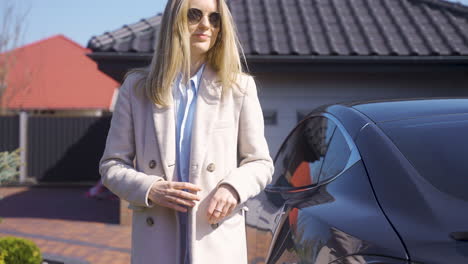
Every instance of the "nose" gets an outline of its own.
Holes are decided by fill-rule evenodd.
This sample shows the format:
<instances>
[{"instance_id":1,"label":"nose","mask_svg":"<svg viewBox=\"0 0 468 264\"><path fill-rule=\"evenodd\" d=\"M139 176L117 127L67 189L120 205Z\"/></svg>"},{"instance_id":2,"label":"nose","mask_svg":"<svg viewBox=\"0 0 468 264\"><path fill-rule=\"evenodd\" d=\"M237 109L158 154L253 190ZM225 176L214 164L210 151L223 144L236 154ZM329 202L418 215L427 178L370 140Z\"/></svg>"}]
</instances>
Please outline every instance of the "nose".
<instances>
[{"instance_id":1,"label":"nose","mask_svg":"<svg viewBox=\"0 0 468 264\"><path fill-rule=\"evenodd\" d=\"M200 27L204 29L208 29L210 26L210 24L208 16L203 16L199 24L199 28Z\"/></svg>"}]
</instances>

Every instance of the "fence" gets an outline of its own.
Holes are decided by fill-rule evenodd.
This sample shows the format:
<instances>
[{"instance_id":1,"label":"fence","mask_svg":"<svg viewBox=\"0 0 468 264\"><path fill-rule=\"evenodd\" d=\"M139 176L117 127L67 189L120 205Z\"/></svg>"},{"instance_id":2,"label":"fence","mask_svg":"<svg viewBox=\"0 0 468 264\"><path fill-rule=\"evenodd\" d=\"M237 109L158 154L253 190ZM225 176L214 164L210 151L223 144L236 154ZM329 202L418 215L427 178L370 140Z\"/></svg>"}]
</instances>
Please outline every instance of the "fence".
<instances>
[{"instance_id":1,"label":"fence","mask_svg":"<svg viewBox=\"0 0 468 264\"><path fill-rule=\"evenodd\" d=\"M33 177L42 182L66 182L95 181L99 180L98 163L104 149L107 133L110 126L110 116L98 117L66 117L44 116L28 116L27 137L26 162L28 177ZM19 121L17 116L13 117L6 117L0 116L0 150L13 150L19 146Z\"/></svg>"},{"instance_id":2,"label":"fence","mask_svg":"<svg viewBox=\"0 0 468 264\"><path fill-rule=\"evenodd\" d=\"M0 116L0 152L7 151L11 151L17 149L19 146L19 116Z\"/></svg>"}]
</instances>

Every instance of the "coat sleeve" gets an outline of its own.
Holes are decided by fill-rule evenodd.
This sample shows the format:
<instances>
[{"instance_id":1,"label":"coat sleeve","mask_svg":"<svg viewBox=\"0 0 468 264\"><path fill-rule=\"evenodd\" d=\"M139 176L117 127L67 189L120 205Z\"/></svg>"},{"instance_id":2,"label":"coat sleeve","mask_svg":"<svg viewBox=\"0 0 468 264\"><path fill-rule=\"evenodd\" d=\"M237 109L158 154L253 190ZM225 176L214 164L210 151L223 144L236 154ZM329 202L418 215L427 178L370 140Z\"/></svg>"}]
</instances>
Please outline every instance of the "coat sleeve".
<instances>
[{"instance_id":1,"label":"coat sleeve","mask_svg":"<svg viewBox=\"0 0 468 264\"><path fill-rule=\"evenodd\" d=\"M257 94L257 90L253 78L249 76L246 79L245 93L239 118L238 145L239 167L231 171L218 185L225 184L231 185L237 192L239 196L239 204L242 204L250 198L260 193L271 181L274 168L272 160L270 156L268 146L264 134L264 125L263 114Z\"/></svg>"},{"instance_id":2,"label":"coat sleeve","mask_svg":"<svg viewBox=\"0 0 468 264\"><path fill-rule=\"evenodd\" d=\"M99 171L102 178L102 183L110 190L122 199L127 200L128 202L137 206L150 207L155 205L147 198L152 185L155 181L163 180L163 177L155 175L148 175L138 171L134 168L133 161L135 157L135 134L132 111L132 93L135 76L129 75L119 90L119 94L111 121L111 125L108 134L105 149L99 165Z\"/></svg>"}]
</instances>

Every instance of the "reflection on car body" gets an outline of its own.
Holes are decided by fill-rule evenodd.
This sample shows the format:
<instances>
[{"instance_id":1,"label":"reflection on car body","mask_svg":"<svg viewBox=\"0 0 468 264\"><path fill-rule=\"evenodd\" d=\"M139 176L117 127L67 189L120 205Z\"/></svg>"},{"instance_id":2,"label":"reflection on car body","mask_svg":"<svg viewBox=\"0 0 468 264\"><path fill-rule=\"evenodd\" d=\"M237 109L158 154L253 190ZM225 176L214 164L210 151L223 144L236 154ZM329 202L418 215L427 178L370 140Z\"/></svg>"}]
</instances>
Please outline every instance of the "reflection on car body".
<instances>
[{"instance_id":1,"label":"reflection on car body","mask_svg":"<svg viewBox=\"0 0 468 264\"><path fill-rule=\"evenodd\" d=\"M468 162L462 162L468 155L468 140L463 139L468 133L468 99L434 99L428 100L388 101L325 106L316 110L294 128L283 144L275 158L275 172L272 183L257 197L248 201L247 227L249 263L417 263L468 263L468 245L465 233L468 229L468 191L468 177L464 177L468 169ZM440 143L434 143L436 137L442 137ZM443 142L443 134L450 137ZM450 177L455 184L442 177Z\"/></svg>"}]
</instances>

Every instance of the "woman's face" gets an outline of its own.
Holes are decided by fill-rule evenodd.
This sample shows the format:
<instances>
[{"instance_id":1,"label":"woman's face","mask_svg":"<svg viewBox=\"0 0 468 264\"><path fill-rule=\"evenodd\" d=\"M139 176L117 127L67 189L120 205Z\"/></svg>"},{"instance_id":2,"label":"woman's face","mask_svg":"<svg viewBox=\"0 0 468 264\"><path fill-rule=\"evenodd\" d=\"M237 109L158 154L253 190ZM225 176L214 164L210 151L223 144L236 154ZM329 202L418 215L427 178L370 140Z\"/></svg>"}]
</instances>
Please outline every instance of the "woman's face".
<instances>
[{"instance_id":1,"label":"woman's face","mask_svg":"<svg viewBox=\"0 0 468 264\"><path fill-rule=\"evenodd\" d=\"M219 13L217 2L217 0L189 0L188 22L192 60L198 60L204 57L210 48L215 44L220 28L221 19Z\"/></svg>"}]
</instances>

